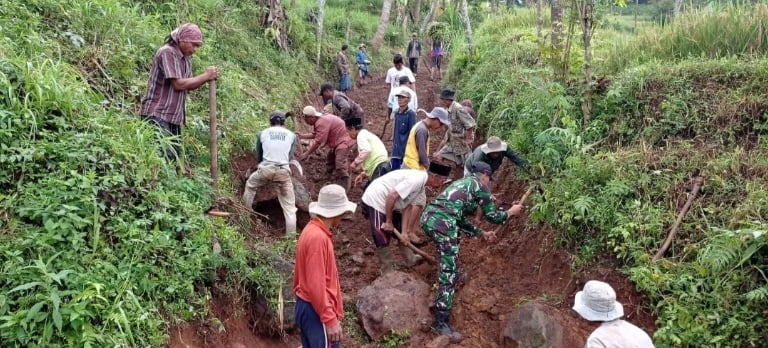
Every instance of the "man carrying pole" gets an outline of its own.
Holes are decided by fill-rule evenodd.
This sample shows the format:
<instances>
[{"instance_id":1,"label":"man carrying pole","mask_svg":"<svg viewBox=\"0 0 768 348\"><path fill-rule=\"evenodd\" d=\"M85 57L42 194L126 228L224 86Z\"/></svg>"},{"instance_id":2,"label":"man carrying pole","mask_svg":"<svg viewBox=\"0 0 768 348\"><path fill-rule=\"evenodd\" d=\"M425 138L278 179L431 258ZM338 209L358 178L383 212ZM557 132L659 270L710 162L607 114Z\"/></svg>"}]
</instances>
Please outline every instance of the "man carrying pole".
<instances>
[{"instance_id":1,"label":"man carrying pole","mask_svg":"<svg viewBox=\"0 0 768 348\"><path fill-rule=\"evenodd\" d=\"M474 213L478 206L482 209L485 220L495 224L504 224L510 216L517 216L522 212L523 206L519 204L514 205L508 210L497 210L486 185L492 180L490 167L487 163L477 162L472 169L472 175L453 182L433 201L426 207L420 221L423 230L436 244L439 264L438 287L435 303L435 321L431 327L439 333L447 336L454 341L460 341L463 337L450 326L449 318L453 303L455 288L461 279L458 267L458 260L460 237L460 231L469 236L482 235L485 240L492 242L495 238L495 232L485 232L474 226L467 216Z\"/></svg>"},{"instance_id":2,"label":"man carrying pole","mask_svg":"<svg viewBox=\"0 0 768 348\"><path fill-rule=\"evenodd\" d=\"M282 208L285 220L285 236L290 239L296 235L296 206L289 162L296 145L296 135L284 126L286 117L291 115L280 111L273 111L270 116L270 127L259 133L256 143L256 152L258 164L258 168L247 180L243 196L243 200L247 208L252 209L255 192L261 188L274 187L278 192L278 200Z\"/></svg>"}]
</instances>

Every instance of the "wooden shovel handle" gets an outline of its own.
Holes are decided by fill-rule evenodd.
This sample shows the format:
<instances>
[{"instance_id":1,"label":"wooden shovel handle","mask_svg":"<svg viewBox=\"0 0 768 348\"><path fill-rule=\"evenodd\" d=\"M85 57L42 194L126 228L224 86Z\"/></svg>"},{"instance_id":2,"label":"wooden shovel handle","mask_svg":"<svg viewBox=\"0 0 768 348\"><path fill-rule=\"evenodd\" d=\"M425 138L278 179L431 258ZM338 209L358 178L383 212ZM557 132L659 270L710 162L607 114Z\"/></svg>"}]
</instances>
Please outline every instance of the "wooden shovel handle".
<instances>
[{"instance_id":1,"label":"wooden shovel handle","mask_svg":"<svg viewBox=\"0 0 768 348\"><path fill-rule=\"evenodd\" d=\"M393 228L393 232L398 239L405 245L412 250L423 257L432 264L436 264L437 262L435 258L418 248L416 247L395 228Z\"/></svg>"}]
</instances>

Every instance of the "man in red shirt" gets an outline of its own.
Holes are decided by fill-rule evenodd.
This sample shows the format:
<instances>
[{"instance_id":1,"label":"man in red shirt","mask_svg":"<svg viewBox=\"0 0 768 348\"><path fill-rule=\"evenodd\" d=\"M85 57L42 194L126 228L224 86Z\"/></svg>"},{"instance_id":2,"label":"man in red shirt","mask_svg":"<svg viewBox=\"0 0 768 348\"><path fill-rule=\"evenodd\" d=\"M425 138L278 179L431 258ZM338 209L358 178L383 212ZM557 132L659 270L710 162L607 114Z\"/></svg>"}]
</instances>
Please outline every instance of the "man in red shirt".
<instances>
[{"instance_id":1,"label":"man in red shirt","mask_svg":"<svg viewBox=\"0 0 768 348\"><path fill-rule=\"evenodd\" d=\"M349 189L349 176L348 165L350 149L355 143L353 139L349 137L345 123L342 119L335 115L319 113L313 106L306 106L303 110L304 119L309 125L313 126L313 133L297 133L299 139L314 139L312 146L303 153L296 156L299 161L304 160L322 146L327 145L330 149L327 160L326 174L332 175L335 180L334 182L346 189Z\"/></svg>"},{"instance_id":2,"label":"man in red shirt","mask_svg":"<svg viewBox=\"0 0 768 348\"><path fill-rule=\"evenodd\" d=\"M344 188L334 184L324 186L319 193L317 202L310 203L309 212L313 217L303 230L297 243L293 287L296 298L295 320L301 331L302 348L341 348L340 342L343 334L340 322L343 316L343 306L337 267L335 257L331 229L340 224L344 215L356 211L357 204L349 202Z\"/></svg>"}]
</instances>

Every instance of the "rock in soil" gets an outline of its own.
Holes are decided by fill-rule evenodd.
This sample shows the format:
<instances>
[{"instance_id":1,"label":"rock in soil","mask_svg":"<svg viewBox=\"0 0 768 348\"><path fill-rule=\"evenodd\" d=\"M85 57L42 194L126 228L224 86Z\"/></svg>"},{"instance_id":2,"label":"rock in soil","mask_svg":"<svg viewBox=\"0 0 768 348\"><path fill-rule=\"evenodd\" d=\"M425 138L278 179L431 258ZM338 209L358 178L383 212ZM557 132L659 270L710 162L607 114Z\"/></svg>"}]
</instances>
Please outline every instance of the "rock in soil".
<instances>
[{"instance_id":1,"label":"rock in soil","mask_svg":"<svg viewBox=\"0 0 768 348\"><path fill-rule=\"evenodd\" d=\"M396 271L386 273L378 278L370 285L360 290L357 296L357 308L358 314L362 321L364 329L373 340L377 341L390 332L415 332L419 331L424 322L428 322L431 317L428 306L429 301L430 289L426 283L410 274Z\"/></svg>"},{"instance_id":2,"label":"rock in soil","mask_svg":"<svg viewBox=\"0 0 768 348\"><path fill-rule=\"evenodd\" d=\"M573 331L579 324L574 325L573 320L570 316L561 312L554 308L539 302L528 302L511 313L501 336L502 347L509 348L536 348L540 347L563 348L582 347L586 339L582 333ZM569 329L564 331L564 327Z\"/></svg>"},{"instance_id":3,"label":"rock in soil","mask_svg":"<svg viewBox=\"0 0 768 348\"><path fill-rule=\"evenodd\" d=\"M361 252L355 252L351 257L352 261L356 263L358 265L362 265L365 263L365 259L363 253Z\"/></svg>"}]
</instances>

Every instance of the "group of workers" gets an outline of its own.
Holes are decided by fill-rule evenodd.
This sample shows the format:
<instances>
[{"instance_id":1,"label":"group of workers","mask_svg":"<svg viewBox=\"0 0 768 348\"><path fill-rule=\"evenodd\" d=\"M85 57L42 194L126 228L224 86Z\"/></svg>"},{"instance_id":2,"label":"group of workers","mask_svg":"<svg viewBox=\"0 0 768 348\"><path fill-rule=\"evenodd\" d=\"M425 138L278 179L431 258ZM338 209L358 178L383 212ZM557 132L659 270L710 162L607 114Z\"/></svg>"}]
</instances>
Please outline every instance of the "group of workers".
<instances>
[{"instance_id":1,"label":"group of workers","mask_svg":"<svg viewBox=\"0 0 768 348\"><path fill-rule=\"evenodd\" d=\"M340 347L343 308L333 242L333 230L345 217L357 210L357 205L347 199L351 172L360 172L354 179L354 185L365 183L361 199L362 213L367 218L382 272L395 269L390 243L400 230L403 238L418 244L423 234L434 242L439 262L438 288L434 306L434 330L455 340L463 338L450 325L449 319L455 290L463 275L457 267L461 232L468 236L481 236L489 242L496 238L494 232L483 231L474 225L470 217L479 211L490 223L501 224L522 213L524 206L517 204L505 210L498 209L488 187L505 156L518 166L525 168L526 162L497 137L490 137L486 143L472 150L476 123L471 108L455 101L455 91L447 88L440 93L438 105L429 112L418 108L414 73L403 65L403 56L397 53L384 82L390 85L387 117L392 119L393 145L390 155L379 137L365 129L364 113L361 107L344 93L345 81L336 89L330 84L323 84L319 90L325 106L322 112L309 105L302 110L304 121L313 128L311 133L289 131L284 124L292 114L276 110L269 115L269 127L258 133L255 148L259 168L246 180L243 199L248 208L252 208L255 192L270 187L278 191L278 199L284 214L286 236L294 239L297 231L295 199L291 179L290 159L305 160L323 146L327 148L327 177L333 183L320 188L317 201L309 205L310 220L298 237L293 288L297 298L295 319L301 331L302 348ZM147 92L142 102L141 116L176 141L161 153L171 161L179 155L178 137L185 120L184 104L187 92L219 77L217 67L208 67L204 73L193 77L190 57L202 44L202 32L195 24L187 23L175 29L158 50L152 64ZM615 302L615 294L608 284L590 281L577 295L574 309L588 320L606 321L589 339L597 347L619 347L611 344L630 333L641 343L630 347L653 347L643 330L621 320L621 305ZM431 154L429 142L430 132L444 127L446 131L438 150ZM407 268L419 262L419 257L401 242L400 247ZM433 201L427 203L425 186L439 188L447 185ZM296 154L297 144L303 139L312 140L309 149ZM449 182L453 167L463 172L463 178ZM421 47L413 42L408 49L410 58ZM349 158L356 147L358 155L350 163ZM366 55L361 62L369 63Z\"/></svg>"}]
</instances>

